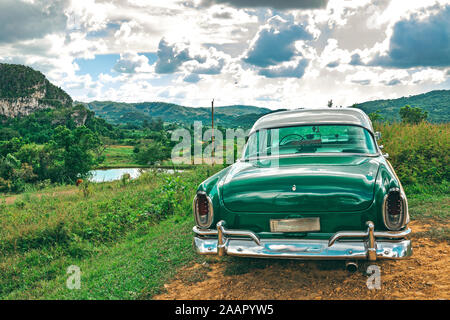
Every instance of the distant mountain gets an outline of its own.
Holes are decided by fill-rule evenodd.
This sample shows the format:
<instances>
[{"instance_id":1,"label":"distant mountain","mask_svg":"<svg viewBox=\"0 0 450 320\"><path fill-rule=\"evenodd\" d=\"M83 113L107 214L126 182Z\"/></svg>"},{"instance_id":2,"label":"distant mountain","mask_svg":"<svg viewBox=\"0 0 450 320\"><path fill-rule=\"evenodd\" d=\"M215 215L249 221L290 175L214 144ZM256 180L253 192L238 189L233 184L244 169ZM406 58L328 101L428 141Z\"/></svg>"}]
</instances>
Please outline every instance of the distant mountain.
<instances>
[{"instance_id":1,"label":"distant mountain","mask_svg":"<svg viewBox=\"0 0 450 320\"><path fill-rule=\"evenodd\" d=\"M105 101L94 101L87 103L81 103L89 109L95 112L96 115L103 118L109 122L114 124L129 123L140 123L145 120L149 120L153 118L160 118L167 122L176 122L184 124L191 124L195 121L201 121L205 124L211 123L211 108L207 107L202 107L196 108L183 106L175 104L159 102L128 103ZM214 111L215 124L227 127L249 127L261 116L272 111L269 109L252 106L238 105L215 107Z\"/></svg>"},{"instance_id":2,"label":"distant mountain","mask_svg":"<svg viewBox=\"0 0 450 320\"><path fill-rule=\"evenodd\" d=\"M81 103L94 112L98 116L113 124L130 123L140 124L145 120L149 120L153 118L160 118L167 122L177 122L183 124L191 124L195 121L201 121L205 124L211 123L211 111L210 107L202 107L196 108L161 102L128 103L107 101L94 101L87 103ZM435 90L427 93L395 99L377 100L360 103L354 105L369 114L378 110L385 120L390 121L400 120L399 115L399 111L402 106L409 105L415 107L419 107L429 112L429 120L433 122L450 122L450 90ZM248 128L252 126L255 121L263 115L272 112L270 109L253 106L237 105L231 106L215 107L215 124L227 127L239 127Z\"/></svg>"},{"instance_id":3,"label":"distant mountain","mask_svg":"<svg viewBox=\"0 0 450 320\"><path fill-rule=\"evenodd\" d=\"M378 110L381 116L388 121L400 120L399 113L400 108L406 105L410 105L412 107L419 107L429 112L429 116L428 117L431 122L450 122L450 90L435 90L427 93L394 99L384 100L377 100L356 104L356 107L362 110L366 113L369 114Z\"/></svg>"},{"instance_id":4,"label":"distant mountain","mask_svg":"<svg viewBox=\"0 0 450 320\"><path fill-rule=\"evenodd\" d=\"M32 142L43 143L47 142L53 131L58 125L63 125L71 129L82 125L104 136L113 136L114 127L103 119L95 117L95 113L80 105L74 106L72 98L63 90L49 82L42 73L26 66L0 63L0 141L5 141L15 137L23 137Z\"/></svg>"},{"instance_id":5,"label":"distant mountain","mask_svg":"<svg viewBox=\"0 0 450 320\"><path fill-rule=\"evenodd\" d=\"M72 106L72 99L65 91L49 82L42 73L31 68L21 65L0 63L0 115L8 117L15 117L21 115L28 115L38 110L59 108Z\"/></svg>"},{"instance_id":6,"label":"distant mountain","mask_svg":"<svg viewBox=\"0 0 450 320\"><path fill-rule=\"evenodd\" d=\"M50 109L71 108L73 102L71 98L65 91L49 82L42 73L31 68L21 65L0 63L0 116L11 118L30 114L39 110ZM196 108L161 102L128 103L105 101L95 101L87 103L81 103L98 116L113 124L133 123L140 124L145 120L160 118L166 122L177 122L183 124L191 124L195 121L201 121L205 124L211 123L211 111L209 106ZM399 111L401 107L408 105L421 108L429 112L429 120L436 122L450 122L450 90L436 90L427 93L395 99L377 100L360 103L354 105L369 114L378 111L383 118L388 121L399 120ZM263 115L272 112L270 109L243 105L231 105L233 106L215 107L215 124L227 127L241 127L250 128L256 120Z\"/></svg>"}]
</instances>

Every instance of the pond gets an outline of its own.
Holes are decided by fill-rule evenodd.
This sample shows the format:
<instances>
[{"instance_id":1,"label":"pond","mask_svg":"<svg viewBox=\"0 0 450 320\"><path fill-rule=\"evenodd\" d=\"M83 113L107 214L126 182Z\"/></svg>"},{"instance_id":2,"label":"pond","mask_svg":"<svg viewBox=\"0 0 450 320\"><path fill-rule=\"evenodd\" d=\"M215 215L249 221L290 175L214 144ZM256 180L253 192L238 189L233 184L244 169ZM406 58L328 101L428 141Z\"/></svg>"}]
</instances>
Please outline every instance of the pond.
<instances>
[{"instance_id":1,"label":"pond","mask_svg":"<svg viewBox=\"0 0 450 320\"><path fill-rule=\"evenodd\" d=\"M140 168L116 168L114 169L102 169L94 170L90 171L91 175L90 182L106 182L118 180L125 174L129 173L132 180L140 176L142 173L152 169ZM167 173L174 173L174 169L158 169ZM183 170L177 170L177 172L181 172Z\"/></svg>"}]
</instances>

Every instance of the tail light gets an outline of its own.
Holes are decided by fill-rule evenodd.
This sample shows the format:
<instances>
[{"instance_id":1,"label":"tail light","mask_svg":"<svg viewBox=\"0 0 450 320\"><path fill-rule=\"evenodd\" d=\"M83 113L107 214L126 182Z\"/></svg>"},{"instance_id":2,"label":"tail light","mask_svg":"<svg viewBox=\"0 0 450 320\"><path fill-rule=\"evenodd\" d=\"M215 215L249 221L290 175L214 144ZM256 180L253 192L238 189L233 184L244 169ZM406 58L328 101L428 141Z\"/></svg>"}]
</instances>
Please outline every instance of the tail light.
<instances>
[{"instance_id":1,"label":"tail light","mask_svg":"<svg viewBox=\"0 0 450 320\"><path fill-rule=\"evenodd\" d=\"M194 199L193 204L193 209L195 218L197 225L203 228L207 228L211 226L213 218L213 209L212 202L205 192L198 192Z\"/></svg>"},{"instance_id":2,"label":"tail light","mask_svg":"<svg viewBox=\"0 0 450 320\"><path fill-rule=\"evenodd\" d=\"M401 190L396 188L390 190L384 199L383 208L383 220L386 227L390 230L394 231L399 230L405 226L409 221L408 209L407 202L406 198Z\"/></svg>"}]
</instances>

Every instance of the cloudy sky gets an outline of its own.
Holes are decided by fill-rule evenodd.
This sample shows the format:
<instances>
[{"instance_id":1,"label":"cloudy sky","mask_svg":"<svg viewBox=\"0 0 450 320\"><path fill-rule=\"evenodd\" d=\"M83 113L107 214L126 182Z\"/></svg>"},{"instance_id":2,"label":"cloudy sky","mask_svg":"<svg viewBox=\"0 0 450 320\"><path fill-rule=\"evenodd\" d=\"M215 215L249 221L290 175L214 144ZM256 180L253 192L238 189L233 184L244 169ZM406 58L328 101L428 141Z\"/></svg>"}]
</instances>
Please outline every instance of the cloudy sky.
<instances>
[{"instance_id":1,"label":"cloudy sky","mask_svg":"<svg viewBox=\"0 0 450 320\"><path fill-rule=\"evenodd\" d=\"M272 108L325 107L330 98L338 105L348 106L354 103L381 98L393 98L426 92L437 89L450 89L450 0L407 0L205 0L52 0L0 0L0 62L25 64L43 72L50 80L64 89L75 99L83 101L106 100L134 102L143 101L166 101L191 106L207 106L213 97L218 105L243 104L263 106Z\"/></svg>"}]
</instances>

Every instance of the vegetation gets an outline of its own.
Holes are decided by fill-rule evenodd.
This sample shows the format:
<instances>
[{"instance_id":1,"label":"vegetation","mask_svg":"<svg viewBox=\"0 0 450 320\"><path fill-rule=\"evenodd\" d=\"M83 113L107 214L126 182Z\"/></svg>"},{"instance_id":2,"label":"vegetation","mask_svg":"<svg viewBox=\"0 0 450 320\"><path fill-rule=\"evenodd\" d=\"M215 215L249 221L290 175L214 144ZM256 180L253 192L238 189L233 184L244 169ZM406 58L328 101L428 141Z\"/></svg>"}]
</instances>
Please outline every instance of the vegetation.
<instances>
[{"instance_id":1,"label":"vegetation","mask_svg":"<svg viewBox=\"0 0 450 320\"><path fill-rule=\"evenodd\" d=\"M203 121L204 125L211 123L211 112L209 107L195 108L191 108L178 105L159 102L129 103L122 103L106 101L93 101L85 105L99 116L112 123L127 123L140 124L144 121L153 118L162 118L166 122L177 123L185 125L189 125L196 121ZM420 108L429 113L429 118L431 122L446 122L450 121L450 90L437 90L426 93L397 99L383 100L378 100L355 104L353 106L361 109L368 114L377 113L379 117L374 120L383 120L392 122L401 120L399 112L401 107L407 105ZM261 108L250 106L239 106L215 107L215 120L217 124L226 127L236 127L249 128L259 117L270 112L269 109ZM327 106L333 105L333 101L329 100Z\"/></svg>"},{"instance_id":2,"label":"vegetation","mask_svg":"<svg viewBox=\"0 0 450 320\"><path fill-rule=\"evenodd\" d=\"M170 141L169 133L163 130L157 131L141 127L137 129L113 128L102 119L94 118L92 122L86 122L87 126L75 126L70 117L67 123L56 126L59 122L51 119L53 114L62 110L47 110L35 113L27 117L13 119L9 119L0 126L0 192L22 192L27 184L48 181L54 183L72 183L78 178L85 178L93 168L150 166L170 158L170 150L175 142ZM28 118L33 118L35 125L27 127L21 125L32 121ZM122 142L136 144L134 146L115 145Z\"/></svg>"},{"instance_id":3,"label":"vegetation","mask_svg":"<svg viewBox=\"0 0 450 320\"><path fill-rule=\"evenodd\" d=\"M210 107L202 107L194 108L182 106L174 104L159 102L127 103L104 101L93 101L84 105L96 113L96 115L105 119L109 122L115 124L127 123L139 125L154 118L162 118L165 122L178 123L184 125L190 125L195 121L202 121L205 126L211 123L211 111ZM214 112L215 124L227 127L237 127L250 128L259 117L271 111L268 109L251 106L235 105L236 106L215 107Z\"/></svg>"},{"instance_id":4,"label":"vegetation","mask_svg":"<svg viewBox=\"0 0 450 320\"><path fill-rule=\"evenodd\" d=\"M104 161L97 166L104 168L111 168L132 167L139 167L139 164L135 161L133 152L134 146L118 145L111 145L106 147L103 153L104 157Z\"/></svg>"},{"instance_id":5,"label":"vegetation","mask_svg":"<svg viewBox=\"0 0 450 320\"><path fill-rule=\"evenodd\" d=\"M95 117L93 113L82 106L42 110L25 117L5 118L0 123L0 192L23 192L26 183L35 183L48 180L52 182L71 183L79 177L85 177L91 168L103 160L100 136L114 137L118 135L117 130L103 120Z\"/></svg>"},{"instance_id":6,"label":"vegetation","mask_svg":"<svg viewBox=\"0 0 450 320\"><path fill-rule=\"evenodd\" d=\"M190 243L191 239L190 227L192 226L191 209L192 196L199 183L219 168L201 167L196 170L172 175L154 172L145 173L139 179L128 181L125 185L120 181L90 185L91 191L87 196L73 187L62 191L54 190L55 195L47 194L24 194L16 198L13 204L1 203L0 212L0 250L2 254L0 258L0 298L31 297L35 294L53 298L56 293L60 298L69 297L98 298L136 298L136 289L146 289L146 294L154 293L168 274L173 273L173 268L192 259ZM66 270L69 265L81 265L84 272L92 272L88 281L96 284L88 290L81 292L69 291L65 286ZM123 249L129 246L134 248L124 255ZM113 261L120 261L121 266L115 269ZM171 220L160 226L156 225L167 218ZM105 255L116 255L114 259L106 259ZM109 286L103 286L108 279L112 281ZM92 269L85 267L93 262ZM107 269L111 269L111 273L103 273ZM122 283L125 277L131 280Z\"/></svg>"},{"instance_id":7,"label":"vegetation","mask_svg":"<svg viewBox=\"0 0 450 320\"><path fill-rule=\"evenodd\" d=\"M163 290L163 284L173 277L180 267L194 261L203 262L209 258L197 256L191 248L193 219L191 213L191 201L197 185L220 168L200 167L195 170L172 175L154 172L145 173L139 179L128 181L125 185L120 181L90 185L91 192L86 196L74 187L53 189L47 194L22 194L11 204L1 203L0 222L3 227L0 231L0 275L0 299L147 299ZM443 188L421 188L422 193L432 191L433 195L421 193L408 186L407 192L413 191L409 196L411 219L427 219L431 217L448 221L448 196ZM80 290L69 290L66 286L67 268L72 265L80 266L82 273ZM448 239L448 230L441 228L433 232L433 239Z\"/></svg>"},{"instance_id":8,"label":"vegetation","mask_svg":"<svg viewBox=\"0 0 450 320\"><path fill-rule=\"evenodd\" d=\"M208 258L197 257L191 248L192 233L191 200L197 185L222 166L210 167L199 167L195 170L171 175L154 172L145 173L140 179L98 184L83 184L78 190L74 187L60 187L44 193L35 192L22 194L12 202L0 202L0 224L5 227L0 231L0 251L4 254L0 258L0 298L95 299L147 299L160 292L164 283L173 276L180 267L194 261L203 261ZM423 122L417 125L376 123L376 129L382 132L384 148L390 155L390 160L403 183L408 197L412 219L432 219L446 223L449 217L448 186L448 162L449 124L435 125ZM82 286L80 290L68 290L65 285L68 276L65 271L71 265L78 265L82 271ZM429 235L434 239L448 239L448 230L441 227L430 230ZM128 154L133 153L132 148L128 148Z\"/></svg>"},{"instance_id":9,"label":"vegetation","mask_svg":"<svg viewBox=\"0 0 450 320\"><path fill-rule=\"evenodd\" d=\"M92 168L99 167L149 166L170 158L170 150L174 143L170 139L170 131L174 126L166 125L159 119L146 120L141 126L131 124L119 126L114 126L101 119L81 105L69 108L49 109L37 111L28 116L0 119L0 192L22 192L26 184L33 183L40 183L47 180L54 183L71 183L78 178L84 178Z\"/></svg>"},{"instance_id":10,"label":"vegetation","mask_svg":"<svg viewBox=\"0 0 450 320\"><path fill-rule=\"evenodd\" d=\"M72 98L60 88L55 86L49 82L41 72L32 69L32 68L21 65L0 63L0 99L7 99L28 98L37 92L40 91L44 93L43 97L40 98L41 102L56 107L70 107L72 104Z\"/></svg>"},{"instance_id":11,"label":"vegetation","mask_svg":"<svg viewBox=\"0 0 450 320\"><path fill-rule=\"evenodd\" d=\"M16 118L7 118L8 112L0 116L0 192L22 192L27 184L46 182L70 183L79 178L84 178L94 166L105 166L105 158L103 154L107 145L126 144L139 146L132 155L130 162L148 165L169 158L167 151L171 144L167 130L170 126L165 127L161 119L154 119L149 116L140 124L122 124L118 126L111 125L80 104L72 107L72 99L61 89L51 84L42 73L22 65L0 64L0 99L13 100L22 105L24 110L19 111ZM20 99L28 99L33 97L38 98L42 109L25 116L19 116L29 112L27 102Z\"/></svg>"},{"instance_id":12,"label":"vegetation","mask_svg":"<svg viewBox=\"0 0 450 320\"><path fill-rule=\"evenodd\" d=\"M162 143L160 142L155 142L144 146L140 148L135 149L136 153L136 160L139 164L144 165L153 165L163 160L170 158L171 153L171 149Z\"/></svg>"},{"instance_id":13,"label":"vegetation","mask_svg":"<svg viewBox=\"0 0 450 320\"><path fill-rule=\"evenodd\" d=\"M15 192L22 192L25 187L25 183L30 183L40 181L64 182L69 183L74 182L77 178L86 176L91 168L100 160L95 155L95 151L100 145L100 141L97 135L87 128L83 126L71 130L63 126L58 126L55 130L53 137L47 144L39 145L33 143L29 144L25 144L23 140L18 138L14 138L9 141L0 143L0 191L6 192L10 191Z\"/></svg>"},{"instance_id":14,"label":"vegetation","mask_svg":"<svg viewBox=\"0 0 450 320\"><path fill-rule=\"evenodd\" d=\"M386 121L392 122L401 120L399 110L406 105L413 107L418 107L427 112L428 112L428 117L431 122L440 123L450 122L450 90L436 90L427 93L394 99L382 100L377 100L354 104L352 107L356 107L362 109L367 115L378 111L380 116Z\"/></svg>"},{"instance_id":15,"label":"vegetation","mask_svg":"<svg viewBox=\"0 0 450 320\"><path fill-rule=\"evenodd\" d=\"M380 110L378 110L369 114L368 115L371 121L374 122L379 122L384 121L384 117L380 114Z\"/></svg>"},{"instance_id":16,"label":"vegetation","mask_svg":"<svg viewBox=\"0 0 450 320\"><path fill-rule=\"evenodd\" d=\"M428 115L428 111L423 111L421 108L417 107L410 107L409 105L405 105L407 106L402 107L399 112L401 119L401 121L405 123L418 124L422 122L427 120Z\"/></svg>"},{"instance_id":17,"label":"vegetation","mask_svg":"<svg viewBox=\"0 0 450 320\"><path fill-rule=\"evenodd\" d=\"M119 131L102 119L95 117L94 113L79 105L72 107L67 108L39 110L27 116L12 118L0 117L0 141L6 141L15 137L22 138L25 142L30 143L44 144L49 142L52 138L55 128L59 126L64 126L71 130L83 125L100 136L116 139L120 137Z\"/></svg>"},{"instance_id":18,"label":"vegetation","mask_svg":"<svg viewBox=\"0 0 450 320\"><path fill-rule=\"evenodd\" d=\"M450 142L450 124L432 124L423 122L417 125L402 123L387 124L385 123L375 123L375 129L383 134L379 144L385 145L383 151L389 153L389 160L395 168L396 172L404 185L442 183L445 181L450 181Z\"/></svg>"},{"instance_id":19,"label":"vegetation","mask_svg":"<svg viewBox=\"0 0 450 320\"><path fill-rule=\"evenodd\" d=\"M80 105L73 107L71 97L61 89L50 83L42 73L21 65L5 64L0 64L0 103L7 99L6 108L12 100L23 108L16 114L20 115L28 113L27 99L37 99L42 109L27 116L19 116L9 119L5 115L15 115L3 109L4 115L0 115L0 192L23 192L26 184L41 182L48 186L48 181L69 183L80 177L86 176L89 170L98 162L102 160L99 150L101 145L100 136L106 136L113 138L117 131L103 120L95 117L93 113Z\"/></svg>"}]
</instances>

